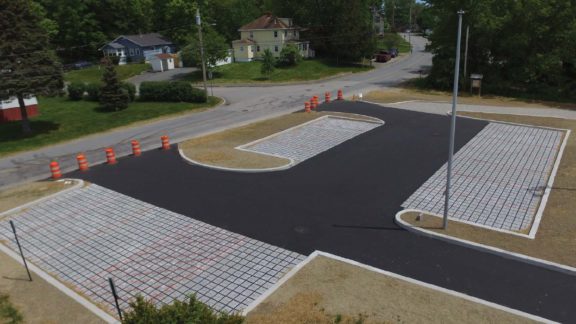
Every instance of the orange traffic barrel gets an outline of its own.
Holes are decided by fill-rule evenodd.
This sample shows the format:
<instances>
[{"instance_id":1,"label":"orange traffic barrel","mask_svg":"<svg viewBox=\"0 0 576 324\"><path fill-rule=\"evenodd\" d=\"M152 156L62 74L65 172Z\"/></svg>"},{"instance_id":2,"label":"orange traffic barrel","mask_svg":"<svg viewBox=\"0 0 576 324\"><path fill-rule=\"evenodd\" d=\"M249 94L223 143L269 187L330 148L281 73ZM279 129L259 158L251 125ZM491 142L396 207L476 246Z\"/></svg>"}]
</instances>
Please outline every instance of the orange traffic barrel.
<instances>
[{"instance_id":1,"label":"orange traffic barrel","mask_svg":"<svg viewBox=\"0 0 576 324\"><path fill-rule=\"evenodd\" d=\"M310 100L311 105L311 109L313 110L317 108L317 103L314 97L313 96Z\"/></svg>"},{"instance_id":2,"label":"orange traffic barrel","mask_svg":"<svg viewBox=\"0 0 576 324\"><path fill-rule=\"evenodd\" d=\"M161 137L162 149L167 150L171 149L170 148L169 137L166 135L162 136Z\"/></svg>"},{"instance_id":3,"label":"orange traffic barrel","mask_svg":"<svg viewBox=\"0 0 576 324\"><path fill-rule=\"evenodd\" d=\"M107 161L108 164L115 164L117 163L115 153L113 149L114 148L107 148L105 149Z\"/></svg>"},{"instance_id":4,"label":"orange traffic barrel","mask_svg":"<svg viewBox=\"0 0 576 324\"><path fill-rule=\"evenodd\" d=\"M308 113L311 111L310 106L310 102L306 101L304 104L305 108L305 112L309 112Z\"/></svg>"},{"instance_id":5,"label":"orange traffic barrel","mask_svg":"<svg viewBox=\"0 0 576 324\"><path fill-rule=\"evenodd\" d=\"M59 166L58 162L54 161L50 163L50 169L52 174L52 178L54 179L58 179L62 177L61 171Z\"/></svg>"},{"instance_id":6,"label":"orange traffic barrel","mask_svg":"<svg viewBox=\"0 0 576 324\"><path fill-rule=\"evenodd\" d=\"M76 158L78 163L79 169L81 171L87 171L89 168L88 162L84 154L78 154Z\"/></svg>"},{"instance_id":7,"label":"orange traffic barrel","mask_svg":"<svg viewBox=\"0 0 576 324\"><path fill-rule=\"evenodd\" d=\"M137 157L141 155L141 150L139 142L136 140L132 140L131 143L132 147L133 155Z\"/></svg>"},{"instance_id":8,"label":"orange traffic barrel","mask_svg":"<svg viewBox=\"0 0 576 324\"><path fill-rule=\"evenodd\" d=\"M325 103L330 103L330 96L331 96L330 92L325 92Z\"/></svg>"},{"instance_id":9,"label":"orange traffic barrel","mask_svg":"<svg viewBox=\"0 0 576 324\"><path fill-rule=\"evenodd\" d=\"M343 93L341 89L339 89L337 95L337 100L343 100Z\"/></svg>"}]
</instances>

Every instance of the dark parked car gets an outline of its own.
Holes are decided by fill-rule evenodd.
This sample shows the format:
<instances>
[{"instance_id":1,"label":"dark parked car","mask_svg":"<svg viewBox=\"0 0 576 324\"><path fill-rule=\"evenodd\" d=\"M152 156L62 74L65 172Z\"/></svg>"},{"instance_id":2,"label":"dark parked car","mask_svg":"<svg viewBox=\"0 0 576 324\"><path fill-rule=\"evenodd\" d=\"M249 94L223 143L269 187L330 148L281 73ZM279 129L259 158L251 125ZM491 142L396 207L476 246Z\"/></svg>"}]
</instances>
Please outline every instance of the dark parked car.
<instances>
[{"instance_id":1,"label":"dark parked car","mask_svg":"<svg viewBox=\"0 0 576 324\"><path fill-rule=\"evenodd\" d=\"M391 54L392 58L393 58L397 57L399 53L397 48L391 48L387 51Z\"/></svg>"},{"instance_id":2,"label":"dark parked car","mask_svg":"<svg viewBox=\"0 0 576 324\"><path fill-rule=\"evenodd\" d=\"M380 51L374 56L376 62L388 62L392 57L390 53L386 51Z\"/></svg>"},{"instance_id":3,"label":"dark parked car","mask_svg":"<svg viewBox=\"0 0 576 324\"><path fill-rule=\"evenodd\" d=\"M68 64L66 64L63 66L64 70L77 70L87 68L93 65L91 63L87 61L79 61L74 63Z\"/></svg>"}]
</instances>

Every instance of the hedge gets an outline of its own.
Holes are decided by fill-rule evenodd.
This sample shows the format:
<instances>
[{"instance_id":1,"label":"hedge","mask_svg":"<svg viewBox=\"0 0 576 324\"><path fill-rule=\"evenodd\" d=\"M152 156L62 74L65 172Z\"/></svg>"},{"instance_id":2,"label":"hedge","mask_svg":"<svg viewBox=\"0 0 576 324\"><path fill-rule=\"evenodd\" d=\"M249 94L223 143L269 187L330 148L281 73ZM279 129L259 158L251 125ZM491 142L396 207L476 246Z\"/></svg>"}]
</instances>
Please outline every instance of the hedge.
<instances>
[{"instance_id":1,"label":"hedge","mask_svg":"<svg viewBox=\"0 0 576 324\"><path fill-rule=\"evenodd\" d=\"M82 82L72 82L67 87L69 99L72 100L78 101L83 99L83 97L86 87L84 83Z\"/></svg>"},{"instance_id":2,"label":"hedge","mask_svg":"<svg viewBox=\"0 0 576 324\"><path fill-rule=\"evenodd\" d=\"M100 90L101 85L98 83L89 83L87 84L86 85L86 89L87 95L85 99L90 101L94 101L99 102Z\"/></svg>"},{"instance_id":3,"label":"hedge","mask_svg":"<svg viewBox=\"0 0 576 324\"><path fill-rule=\"evenodd\" d=\"M193 88L188 82L180 81L176 82L162 81L148 81L146 82L142 82L140 86L140 100L143 101L170 102L207 102L207 97L206 93L204 90Z\"/></svg>"},{"instance_id":4,"label":"hedge","mask_svg":"<svg viewBox=\"0 0 576 324\"><path fill-rule=\"evenodd\" d=\"M125 82L121 82L120 86L121 86L122 89L126 90L129 96L130 103L131 101L132 103L135 99L136 91L135 85L134 85L131 83Z\"/></svg>"}]
</instances>

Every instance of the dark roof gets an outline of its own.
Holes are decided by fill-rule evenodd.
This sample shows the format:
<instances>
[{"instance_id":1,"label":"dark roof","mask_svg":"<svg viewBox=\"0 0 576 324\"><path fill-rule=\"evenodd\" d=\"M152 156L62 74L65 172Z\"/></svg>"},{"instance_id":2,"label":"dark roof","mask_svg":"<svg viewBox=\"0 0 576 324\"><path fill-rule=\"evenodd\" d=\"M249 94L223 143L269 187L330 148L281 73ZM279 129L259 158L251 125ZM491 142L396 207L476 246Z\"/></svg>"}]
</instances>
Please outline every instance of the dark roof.
<instances>
[{"instance_id":1,"label":"dark roof","mask_svg":"<svg viewBox=\"0 0 576 324\"><path fill-rule=\"evenodd\" d=\"M169 45L173 45L172 41L171 41L158 33L148 33L150 34L127 35L123 35L119 37L124 38L136 44L144 47L146 46Z\"/></svg>"},{"instance_id":2,"label":"dark roof","mask_svg":"<svg viewBox=\"0 0 576 324\"><path fill-rule=\"evenodd\" d=\"M270 13L267 13L262 16L251 22L243 26L239 29L240 31L244 30L261 29L290 29L299 28L296 26L289 26L286 24L279 18L275 16Z\"/></svg>"}]
</instances>

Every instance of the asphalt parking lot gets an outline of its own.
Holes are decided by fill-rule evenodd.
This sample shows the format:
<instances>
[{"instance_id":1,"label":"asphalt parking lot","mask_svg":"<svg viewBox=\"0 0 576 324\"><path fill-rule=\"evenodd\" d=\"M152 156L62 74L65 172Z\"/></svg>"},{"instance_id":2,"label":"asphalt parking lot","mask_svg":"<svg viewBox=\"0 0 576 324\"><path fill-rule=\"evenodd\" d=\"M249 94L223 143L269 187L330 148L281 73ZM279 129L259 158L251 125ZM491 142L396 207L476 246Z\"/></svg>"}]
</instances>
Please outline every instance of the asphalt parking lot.
<instances>
[{"instance_id":1,"label":"asphalt parking lot","mask_svg":"<svg viewBox=\"0 0 576 324\"><path fill-rule=\"evenodd\" d=\"M576 321L576 311L571 297L576 296L576 277L412 234L399 228L393 220L402 203L446 162L449 117L385 108L364 103L338 102L328 105L326 110L360 113L382 119L385 124L284 171L255 174L218 171L190 165L181 160L175 146L169 152L157 150L144 153L142 157L120 159L119 164L98 166L85 173L78 172L66 175L86 180L158 206L252 238L303 254L321 250L434 284L557 321L567 322ZM487 122L465 119L458 119L456 149L460 148L485 127Z\"/></svg>"}]
</instances>

